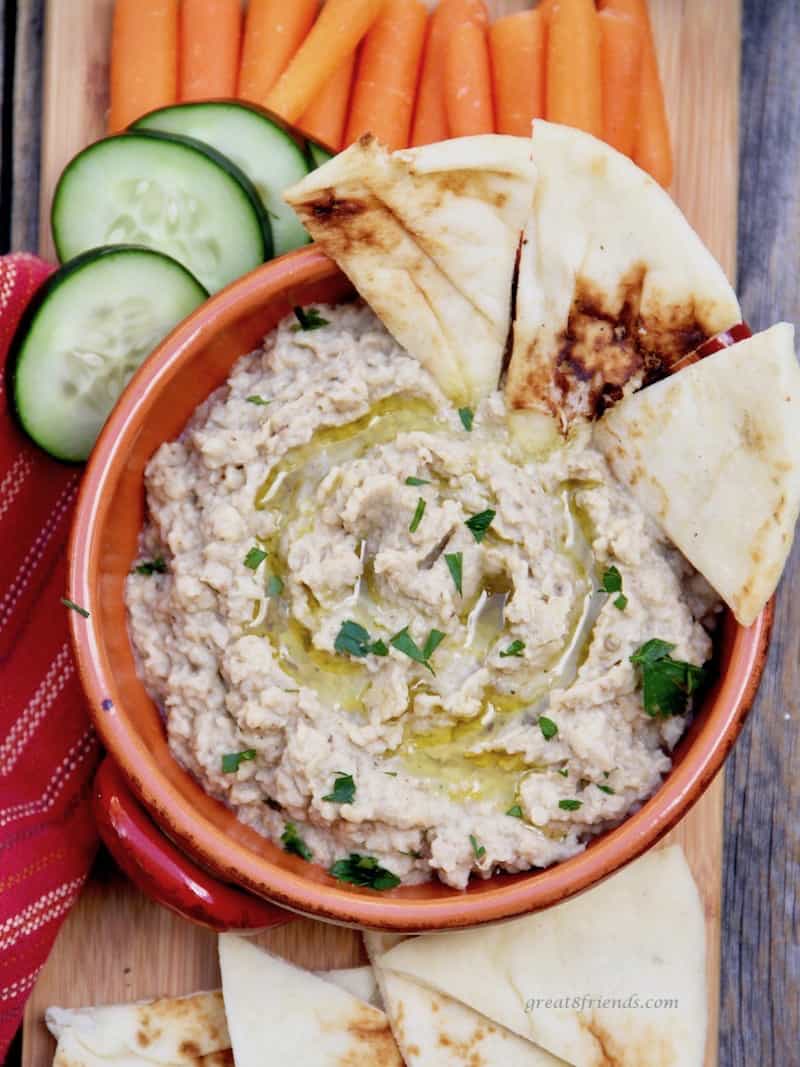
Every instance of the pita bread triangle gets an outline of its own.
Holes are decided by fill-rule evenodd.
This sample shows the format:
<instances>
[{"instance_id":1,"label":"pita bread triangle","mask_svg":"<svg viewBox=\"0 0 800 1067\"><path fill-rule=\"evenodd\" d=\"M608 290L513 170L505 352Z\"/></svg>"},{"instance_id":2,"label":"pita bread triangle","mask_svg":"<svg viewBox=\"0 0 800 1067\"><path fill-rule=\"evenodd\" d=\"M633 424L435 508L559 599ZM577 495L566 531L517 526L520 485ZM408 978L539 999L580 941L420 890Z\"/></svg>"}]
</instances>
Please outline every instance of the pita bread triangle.
<instances>
[{"instance_id":1,"label":"pita bread triangle","mask_svg":"<svg viewBox=\"0 0 800 1067\"><path fill-rule=\"evenodd\" d=\"M380 957L402 939L394 935L364 932L364 941L373 964L393 1031L407 1067L462 1067L469 1064L502 1065L506 1067L565 1067L564 1063L539 1047L525 1040L463 1004L401 974L380 967Z\"/></svg>"},{"instance_id":2,"label":"pita bread triangle","mask_svg":"<svg viewBox=\"0 0 800 1067\"><path fill-rule=\"evenodd\" d=\"M75 1009L49 1008L46 1013L46 1024L59 1043L54 1063L72 1067L94 1067L95 1063L112 1062L126 1067L136 1064L161 1064L170 1067L205 1067L232 1062L227 1052L231 1048L221 992L203 992L184 997L164 998L155 1001Z\"/></svg>"},{"instance_id":3,"label":"pita bread triangle","mask_svg":"<svg viewBox=\"0 0 800 1067\"><path fill-rule=\"evenodd\" d=\"M576 420L594 418L605 406L668 371L673 364L711 336L741 321L739 303L724 273L669 195L652 178L621 154L584 132L536 119L533 130L533 158L537 171L534 205L523 239L506 394L510 407L549 411L565 430Z\"/></svg>"},{"instance_id":4,"label":"pita bread triangle","mask_svg":"<svg viewBox=\"0 0 800 1067\"><path fill-rule=\"evenodd\" d=\"M692 364L617 404L595 426L595 442L606 456L612 470L689 561L710 582L744 627L751 624L774 592L790 549L800 504L800 371L794 349L794 328L785 322Z\"/></svg>"},{"instance_id":5,"label":"pita bread triangle","mask_svg":"<svg viewBox=\"0 0 800 1067\"><path fill-rule=\"evenodd\" d=\"M427 935L404 941L378 958L379 968L411 978L468 1006L577 1067L697 1067L702 1063L706 1029L705 936L702 903L681 849L676 846L649 853L593 889L551 909L497 926L438 935Z\"/></svg>"},{"instance_id":6,"label":"pita bread triangle","mask_svg":"<svg viewBox=\"0 0 800 1067\"><path fill-rule=\"evenodd\" d=\"M373 968L367 965L360 967L334 969L325 971L321 970L312 972L317 976L346 990L359 999L380 1008L380 996Z\"/></svg>"},{"instance_id":7,"label":"pita bread triangle","mask_svg":"<svg viewBox=\"0 0 800 1067\"><path fill-rule=\"evenodd\" d=\"M368 134L283 194L319 245L337 262L399 343L434 375L445 393L456 402L474 401L497 388L510 326L512 282L520 236L530 210L535 176L528 139L492 135L463 138L390 154Z\"/></svg>"},{"instance_id":8,"label":"pita bread triangle","mask_svg":"<svg viewBox=\"0 0 800 1067\"><path fill-rule=\"evenodd\" d=\"M223 992L236 1067L264 1067L265 1049L269 1049L269 1062L277 1064L301 1064L305 1067L328 1067L333 1063L375 1063L387 1067L401 1067L402 1063L385 1013L358 999L343 988L268 953L245 939L232 934L222 934L218 939Z\"/></svg>"}]
</instances>

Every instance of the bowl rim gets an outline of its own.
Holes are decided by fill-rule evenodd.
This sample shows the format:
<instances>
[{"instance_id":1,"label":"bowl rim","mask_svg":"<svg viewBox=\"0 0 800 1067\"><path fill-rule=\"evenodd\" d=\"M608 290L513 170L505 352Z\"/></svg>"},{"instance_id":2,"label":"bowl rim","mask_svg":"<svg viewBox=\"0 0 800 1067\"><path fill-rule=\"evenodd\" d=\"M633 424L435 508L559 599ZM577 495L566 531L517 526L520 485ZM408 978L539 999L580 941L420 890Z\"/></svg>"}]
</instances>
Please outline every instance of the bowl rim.
<instances>
[{"instance_id":1,"label":"bowl rim","mask_svg":"<svg viewBox=\"0 0 800 1067\"><path fill-rule=\"evenodd\" d=\"M83 477L68 547L68 598L90 611L89 619L70 612L70 631L80 678L97 732L132 788L164 832L203 865L225 879L296 912L332 922L406 932L467 927L510 918L548 907L601 881L643 853L675 826L712 782L739 733L754 700L766 658L774 606L772 599L749 628L735 627L731 656L740 660L738 681L720 710L715 706L715 719L693 738L691 752L673 768L655 794L617 826L594 840L591 847L549 868L507 876L503 883L470 896L469 892L414 900L307 879L301 871L278 866L233 838L226 838L227 859L222 861L213 844L220 831L187 805L178 790L164 777L129 719L123 714L104 714L101 704L115 687L103 653L104 643L94 624L97 596L91 578L99 540L96 530L109 512L102 504L123 465L128 441L163 382L195 349L239 317L241 306L251 306L282 289L324 281L340 274L334 263L312 245L266 264L228 286L192 313L163 340L133 377L100 434Z\"/></svg>"}]
</instances>

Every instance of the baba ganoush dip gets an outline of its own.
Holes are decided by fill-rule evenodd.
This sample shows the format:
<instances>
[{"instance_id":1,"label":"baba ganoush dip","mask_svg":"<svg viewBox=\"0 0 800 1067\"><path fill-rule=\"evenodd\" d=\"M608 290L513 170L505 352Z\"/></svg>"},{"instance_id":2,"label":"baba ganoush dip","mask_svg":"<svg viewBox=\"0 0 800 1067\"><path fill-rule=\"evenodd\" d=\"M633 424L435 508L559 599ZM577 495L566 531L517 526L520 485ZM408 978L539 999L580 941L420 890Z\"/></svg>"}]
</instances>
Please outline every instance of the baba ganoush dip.
<instances>
[{"instance_id":1,"label":"baba ganoush dip","mask_svg":"<svg viewBox=\"0 0 800 1067\"><path fill-rule=\"evenodd\" d=\"M437 876L453 887L464 887L470 875L546 866L579 852L590 837L622 819L657 789L691 711L691 693L713 648L707 628L718 606L714 594L615 481L586 428L546 453L529 442L527 413L509 414L499 391L472 409L454 409L429 374L394 341L367 306L313 308L282 322L260 350L238 360L227 383L197 410L180 439L161 446L146 468L147 521L126 591L130 628L142 678L164 716L170 747L182 765L250 827L348 881L380 888ZM647 701L641 682L652 671Z\"/></svg>"}]
</instances>

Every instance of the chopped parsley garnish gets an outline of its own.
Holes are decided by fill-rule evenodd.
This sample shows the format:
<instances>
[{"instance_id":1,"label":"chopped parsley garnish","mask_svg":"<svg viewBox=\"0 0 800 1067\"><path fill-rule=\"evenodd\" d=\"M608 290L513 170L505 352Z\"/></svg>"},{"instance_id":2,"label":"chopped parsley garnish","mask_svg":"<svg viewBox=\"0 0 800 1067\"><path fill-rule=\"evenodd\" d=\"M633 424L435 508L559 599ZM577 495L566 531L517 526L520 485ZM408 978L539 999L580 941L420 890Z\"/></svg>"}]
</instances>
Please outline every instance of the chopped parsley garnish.
<instances>
[{"instance_id":1,"label":"chopped parsley garnish","mask_svg":"<svg viewBox=\"0 0 800 1067\"><path fill-rule=\"evenodd\" d=\"M616 608L621 611L625 609L628 603L628 598L624 594L620 593L613 602Z\"/></svg>"},{"instance_id":2,"label":"chopped parsley garnish","mask_svg":"<svg viewBox=\"0 0 800 1067\"><path fill-rule=\"evenodd\" d=\"M486 850L484 846L478 842L477 838L473 834L469 834L469 839L475 856L479 861L486 854Z\"/></svg>"},{"instance_id":3,"label":"chopped parsley garnish","mask_svg":"<svg viewBox=\"0 0 800 1067\"><path fill-rule=\"evenodd\" d=\"M67 598L61 596L60 600L61 604L85 618L90 617L90 612Z\"/></svg>"},{"instance_id":4,"label":"chopped parsley garnish","mask_svg":"<svg viewBox=\"0 0 800 1067\"><path fill-rule=\"evenodd\" d=\"M622 592L622 577L617 567L613 565L604 571L602 579L602 589L607 593Z\"/></svg>"},{"instance_id":5,"label":"chopped parsley garnish","mask_svg":"<svg viewBox=\"0 0 800 1067\"><path fill-rule=\"evenodd\" d=\"M360 658L366 657L370 653L383 656L388 655L388 649L382 640L372 641L368 631L360 624L352 620L346 620L342 625L334 643L334 648L337 653L348 654Z\"/></svg>"},{"instance_id":6,"label":"chopped parsley garnish","mask_svg":"<svg viewBox=\"0 0 800 1067\"><path fill-rule=\"evenodd\" d=\"M471 432L474 418L474 413L472 409L468 407L463 407L458 409L459 417L464 428L467 432Z\"/></svg>"},{"instance_id":7,"label":"chopped parsley garnish","mask_svg":"<svg viewBox=\"0 0 800 1067\"><path fill-rule=\"evenodd\" d=\"M559 809L566 811L576 811L582 807L582 801L575 799L563 799L559 801Z\"/></svg>"},{"instance_id":8,"label":"chopped parsley garnish","mask_svg":"<svg viewBox=\"0 0 800 1067\"><path fill-rule=\"evenodd\" d=\"M444 558L459 595L462 595L463 557L463 553L459 551L454 553L445 554Z\"/></svg>"},{"instance_id":9,"label":"chopped parsley garnish","mask_svg":"<svg viewBox=\"0 0 800 1067\"><path fill-rule=\"evenodd\" d=\"M514 804L507 810L505 814L519 819L523 819L523 813L521 808L519 804Z\"/></svg>"},{"instance_id":10,"label":"chopped parsley garnish","mask_svg":"<svg viewBox=\"0 0 800 1067\"><path fill-rule=\"evenodd\" d=\"M558 734L558 725L552 720L545 716L539 716L538 723L542 734L546 740L550 740Z\"/></svg>"},{"instance_id":11,"label":"chopped parsley garnish","mask_svg":"<svg viewBox=\"0 0 800 1067\"><path fill-rule=\"evenodd\" d=\"M476 542L480 543L483 539L489 527L496 516L496 512L492 509L487 509L472 516L465 521L465 525L470 529Z\"/></svg>"},{"instance_id":12,"label":"chopped parsley garnish","mask_svg":"<svg viewBox=\"0 0 800 1067\"><path fill-rule=\"evenodd\" d=\"M269 597L276 597L281 595L284 588L284 584L281 578L276 575L271 575L268 581L266 589L267 595Z\"/></svg>"},{"instance_id":13,"label":"chopped parsley garnish","mask_svg":"<svg viewBox=\"0 0 800 1067\"><path fill-rule=\"evenodd\" d=\"M405 479L405 484L414 487L418 487L431 484L430 481L416 477L410 476Z\"/></svg>"},{"instance_id":14,"label":"chopped parsley garnish","mask_svg":"<svg viewBox=\"0 0 800 1067\"><path fill-rule=\"evenodd\" d=\"M341 772L337 772L331 793L322 797L324 801L340 804L352 804L355 796L356 786L352 775Z\"/></svg>"},{"instance_id":15,"label":"chopped parsley garnish","mask_svg":"<svg viewBox=\"0 0 800 1067\"><path fill-rule=\"evenodd\" d=\"M235 753L222 754L221 768L223 773L228 774L237 772L241 763L255 759L256 753L256 749L250 749Z\"/></svg>"},{"instance_id":16,"label":"chopped parsley garnish","mask_svg":"<svg viewBox=\"0 0 800 1067\"><path fill-rule=\"evenodd\" d=\"M294 823L288 821L281 836L281 842L285 851L298 856L306 861L310 861L313 855L311 850L299 834Z\"/></svg>"},{"instance_id":17,"label":"chopped parsley garnish","mask_svg":"<svg viewBox=\"0 0 800 1067\"><path fill-rule=\"evenodd\" d=\"M299 306L295 306L293 310L298 322L290 328L295 332L299 330L308 331L318 329L329 324L329 320L322 317L317 309L313 307L305 309Z\"/></svg>"},{"instance_id":18,"label":"chopped parsley garnish","mask_svg":"<svg viewBox=\"0 0 800 1067\"><path fill-rule=\"evenodd\" d=\"M414 514L409 526L409 531L414 532L417 530L423 517L426 506L425 498L419 497Z\"/></svg>"},{"instance_id":19,"label":"chopped parsley garnish","mask_svg":"<svg viewBox=\"0 0 800 1067\"><path fill-rule=\"evenodd\" d=\"M435 629L431 630L422 649L421 650L409 633L405 626L401 631L391 638L390 644L416 662L426 667L431 673L435 673L429 661L439 644L444 640L445 634Z\"/></svg>"},{"instance_id":20,"label":"chopped parsley garnish","mask_svg":"<svg viewBox=\"0 0 800 1067\"><path fill-rule=\"evenodd\" d=\"M615 795L615 791L610 786L602 784L595 783L600 790L605 793L609 795Z\"/></svg>"},{"instance_id":21,"label":"chopped parsley garnish","mask_svg":"<svg viewBox=\"0 0 800 1067\"><path fill-rule=\"evenodd\" d=\"M163 557L159 556L151 560L144 561L135 567L135 573L145 576L151 576L156 573L161 574L166 573L167 569L167 565Z\"/></svg>"},{"instance_id":22,"label":"chopped parsley garnish","mask_svg":"<svg viewBox=\"0 0 800 1067\"><path fill-rule=\"evenodd\" d=\"M568 777L569 773L568 769L565 765L565 767L561 768L556 772L563 777Z\"/></svg>"},{"instance_id":23,"label":"chopped parsley garnish","mask_svg":"<svg viewBox=\"0 0 800 1067\"><path fill-rule=\"evenodd\" d=\"M261 406L265 406L269 405L270 401L265 399L259 395L254 394L247 397L246 401L254 405Z\"/></svg>"},{"instance_id":24,"label":"chopped parsley garnish","mask_svg":"<svg viewBox=\"0 0 800 1067\"><path fill-rule=\"evenodd\" d=\"M646 642L630 657L630 661L641 669L643 688L643 702L645 712L652 717L682 714L686 712L689 699L707 679L708 673L706 669L686 662L673 659L670 654L675 645L656 638Z\"/></svg>"},{"instance_id":25,"label":"chopped parsley garnish","mask_svg":"<svg viewBox=\"0 0 800 1067\"><path fill-rule=\"evenodd\" d=\"M350 853L348 858L336 861L330 868L330 873L335 879L363 887L367 887L377 890L389 890L399 885L401 880L393 873L379 865L376 858L369 856L363 856L357 853Z\"/></svg>"},{"instance_id":26,"label":"chopped parsley garnish","mask_svg":"<svg viewBox=\"0 0 800 1067\"><path fill-rule=\"evenodd\" d=\"M501 658L510 657L521 657L525 646L525 642L519 639L515 639L503 650L501 650L499 654Z\"/></svg>"},{"instance_id":27,"label":"chopped parsley garnish","mask_svg":"<svg viewBox=\"0 0 800 1067\"><path fill-rule=\"evenodd\" d=\"M254 545L247 553L244 559L244 566L254 571L258 569L261 564L267 557L267 553Z\"/></svg>"}]
</instances>

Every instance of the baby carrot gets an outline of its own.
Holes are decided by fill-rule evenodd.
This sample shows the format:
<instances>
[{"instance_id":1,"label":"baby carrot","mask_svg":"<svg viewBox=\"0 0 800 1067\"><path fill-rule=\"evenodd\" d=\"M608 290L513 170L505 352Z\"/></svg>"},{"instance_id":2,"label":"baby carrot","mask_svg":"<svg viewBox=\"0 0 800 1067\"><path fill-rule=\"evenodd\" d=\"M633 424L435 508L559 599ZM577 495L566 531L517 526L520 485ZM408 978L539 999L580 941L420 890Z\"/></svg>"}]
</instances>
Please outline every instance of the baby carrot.
<instances>
[{"instance_id":1,"label":"baby carrot","mask_svg":"<svg viewBox=\"0 0 800 1067\"><path fill-rule=\"evenodd\" d=\"M319 10L319 0L249 0L247 12L237 96L262 105L268 94L309 32Z\"/></svg>"},{"instance_id":2,"label":"baby carrot","mask_svg":"<svg viewBox=\"0 0 800 1067\"><path fill-rule=\"evenodd\" d=\"M474 22L464 22L456 27L447 43L445 51L445 102L449 134L454 137L494 132L494 121L490 58L486 29Z\"/></svg>"},{"instance_id":3,"label":"baby carrot","mask_svg":"<svg viewBox=\"0 0 800 1067\"><path fill-rule=\"evenodd\" d=\"M328 148L337 151L342 148L356 58L355 53L351 53L337 68L322 88L314 101L298 121L298 125L309 137Z\"/></svg>"},{"instance_id":4,"label":"baby carrot","mask_svg":"<svg viewBox=\"0 0 800 1067\"><path fill-rule=\"evenodd\" d=\"M289 122L295 122L309 107L323 86L347 55L351 54L381 12L385 0L327 0L317 20L303 43L266 98L266 106Z\"/></svg>"},{"instance_id":5,"label":"baby carrot","mask_svg":"<svg viewBox=\"0 0 800 1067\"><path fill-rule=\"evenodd\" d=\"M593 0L559 0L552 8L549 20L547 55L547 120L581 129L598 137L602 137L602 91L599 29Z\"/></svg>"},{"instance_id":6,"label":"baby carrot","mask_svg":"<svg viewBox=\"0 0 800 1067\"><path fill-rule=\"evenodd\" d=\"M613 10L630 15L639 21L643 38L643 50L640 98L634 157L636 163L651 174L662 186L668 187L672 180L673 164L669 128L654 39L646 0L601 0L601 7L605 10Z\"/></svg>"},{"instance_id":7,"label":"baby carrot","mask_svg":"<svg viewBox=\"0 0 800 1067\"><path fill-rule=\"evenodd\" d=\"M446 139L448 135L448 129L444 91L444 72L446 43L456 26L466 21L473 21L484 27L488 25L488 15L484 0L442 0L434 11L430 19L423 57L411 134L411 145L418 146Z\"/></svg>"},{"instance_id":8,"label":"baby carrot","mask_svg":"<svg viewBox=\"0 0 800 1067\"><path fill-rule=\"evenodd\" d=\"M408 147L411 120L428 15L422 0L386 0L384 8L368 33L362 46L344 143L349 144L366 132L371 132L391 150Z\"/></svg>"},{"instance_id":9,"label":"baby carrot","mask_svg":"<svg viewBox=\"0 0 800 1067\"><path fill-rule=\"evenodd\" d=\"M603 139L623 154L633 157L641 91L642 49L642 32L638 21L627 15L608 9L599 13L598 20L600 26L603 88Z\"/></svg>"},{"instance_id":10,"label":"baby carrot","mask_svg":"<svg viewBox=\"0 0 800 1067\"><path fill-rule=\"evenodd\" d=\"M111 46L109 133L119 132L148 111L177 102L178 36L178 0L117 0L114 11Z\"/></svg>"},{"instance_id":11,"label":"baby carrot","mask_svg":"<svg viewBox=\"0 0 800 1067\"><path fill-rule=\"evenodd\" d=\"M179 98L182 102L225 97L235 96L240 52L242 15L240 0L182 0L180 11L180 51Z\"/></svg>"},{"instance_id":12,"label":"baby carrot","mask_svg":"<svg viewBox=\"0 0 800 1067\"><path fill-rule=\"evenodd\" d=\"M545 80L545 49L546 21L540 9L524 11L501 18L492 24L489 33L497 133L530 136L533 118L544 116Z\"/></svg>"}]
</instances>

